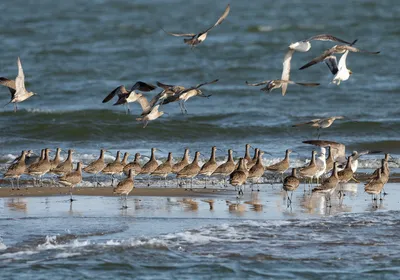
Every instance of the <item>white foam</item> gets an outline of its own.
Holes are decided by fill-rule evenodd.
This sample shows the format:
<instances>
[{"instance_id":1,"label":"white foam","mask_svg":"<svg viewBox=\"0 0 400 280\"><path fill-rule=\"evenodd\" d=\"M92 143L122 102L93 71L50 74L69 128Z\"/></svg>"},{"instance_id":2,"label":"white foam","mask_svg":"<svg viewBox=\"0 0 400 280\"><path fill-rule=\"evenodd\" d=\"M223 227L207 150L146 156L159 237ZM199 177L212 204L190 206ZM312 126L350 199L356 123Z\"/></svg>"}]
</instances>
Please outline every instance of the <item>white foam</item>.
<instances>
[{"instance_id":1,"label":"white foam","mask_svg":"<svg viewBox=\"0 0 400 280\"><path fill-rule=\"evenodd\" d=\"M54 256L54 258L67 258L75 256L81 255L81 253L65 252L61 252L63 253L59 253Z\"/></svg>"}]
</instances>

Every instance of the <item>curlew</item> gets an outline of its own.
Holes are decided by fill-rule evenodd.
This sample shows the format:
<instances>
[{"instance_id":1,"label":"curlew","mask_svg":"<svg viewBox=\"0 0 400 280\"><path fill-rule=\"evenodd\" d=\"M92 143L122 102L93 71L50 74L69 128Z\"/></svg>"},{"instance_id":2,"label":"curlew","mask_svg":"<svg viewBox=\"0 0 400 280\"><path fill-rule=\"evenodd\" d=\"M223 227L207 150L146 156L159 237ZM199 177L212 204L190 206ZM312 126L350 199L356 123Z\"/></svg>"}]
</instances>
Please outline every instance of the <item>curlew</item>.
<instances>
[{"instance_id":1,"label":"curlew","mask_svg":"<svg viewBox=\"0 0 400 280\"><path fill-rule=\"evenodd\" d=\"M303 82L296 82L288 80L280 80L276 79L278 80L267 80L255 83L250 83L246 81L247 86L256 86L267 85L259 90L261 90L269 93L270 92L275 89L282 88L287 88L288 84L299 85L309 87L315 87L320 85L319 83ZM283 96L286 94L282 94Z\"/></svg>"},{"instance_id":2,"label":"curlew","mask_svg":"<svg viewBox=\"0 0 400 280\"><path fill-rule=\"evenodd\" d=\"M133 169L129 169L127 178L119 182L115 188L114 187L113 192L114 194L125 195L125 205L122 206L122 209L126 209L128 208L127 203L127 197L134 187L134 178L135 172Z\"/></svg>"},{"instance_id":3,"label":"curlew","mask_svg":"<svg viewBox=\"0 0 400 280\"><path fill-rule=\"evenodd\" d=\"M50 161L51 167L49 173L53 173L51 172L59 165L61 160L60 161L60 157L61 149L59 148L56 149L55 157Z\"/></svg>"},{"instance_id":4,"label":"curlew","mask_svg":"<svg viewBox=\"0 0 400 280\"><path fill-rule=\"evenodd\" d=\"M28 170L28 174L32 176L37 176L40 182L40 183L42 187L42 181L41 177L46 174L50 170L51 166L49 158L49 155L50 149L46 148L44 151L44 158L38 162L33 164L29 166Z\"/></svg>"},{"instance_id":5,"label":"curlew","mask_svg":"<svg viewBox=\"0 0 400 280\"><path fill-rule=\"evenodd\" d=\"M25 159L28 152L29 151L22 151L20 157L19 161L18 161L10 166L9 166L7 170L4 174L4 178L11 178L12 190L14 190L13 179L16 178L17 186L17 190L19 190L19 182L20 176L24 174L26 170L26 168Z\"/></svg>"},{"instance_id":6,"label":"curlew","mask_svg":"<svg viewBox=\"0 0 400 280\"><path fill-rule=\"evenodd\" d=\"M299 179L296 174L296 168L292 168L292 173L284 179L283 184L283 190L285 190L289 206L292 202L292 199L293 193L299 186L300 182ZM290 199L288 193L290 190L291 194Z\"/></svg>"},{"instance_id":7,"label":"curlew","mask_svg":"<svg viewBox=\"0 0 400 280\"><path fill-rule=\"evenodd\" d=\"M123 158L121 162L120 159L120 151L118 151L117 154L116 159L112 162L106 165L101 172L104 174L109 175L111 175L112 180L111 185L112 187L114 184L115 175L118 175L122 173L123 171L124 166L127 165L127 161L129 156L129 153L125 153Z\"/></svg>"},{"instance_id":8,"label":"curlew","mask_svg":"<svg viewBox=\"0 0 400 280\"><path fill-rule=\"evenodd\" d=\"M163 178L164 178L164 187L166 187L166 180L167 176L171 173L172 169L172 161L173 159L172 154L173 153L169 152L167 160L163 163L158 166L151 174L153 176L157 176Z\"/></svg>"},{"instance_id":9,"label":"curlew","mask_svg":"<svg viewBox=\"0 0 400 280\"><path fill-rule=\"evenodd\" d=\"M198 175L199 171L200 173L201 168L199 165L198 161L200 154L200 152L196 151L193 161L185 167L180 171L178 172L177 177L178 178L192 179L191 180L190 190L192 190L193 184L193 178Z\"/></svg>"},{"instance_id":10,"label":"curlew","mask_svg":"<svg viewBox=\"0 0 400 280\"><path fill-rule=\"evenodd\" d=\"M189 164L189 150L187 147L184 152L184 154L181 160L177 163L173 165L172 169L172 173L176 174L180 171L186 166Z\"/></svg>"},{"instance_id":11,"label":"curlew","mask_svg":"<svg viewBox=\"0 0 400 280\"><path fill-rule=\"evenodd\" d=\"M263 175L265 171L265 169L262 162L262 157L264 153L264 152L260 150L258 153L258 157L256 163L250 168L249 173L247 179L251 181L253 187L254 181L257 185L257 191L259 191L259 181L260 179Z\"/></svg>"},{"instance_id":12,"label":"curlew","mask_svg":"<svg viewBox=\"0 0 400 280\"><path fill-rule=\"evenodd\" d=\"M224 185L227 186L226 183L225 178L227 177L236 169L236 165L233 159L233 152L230 148L228 151L228 158L226 162L217 167L217 168L212 174L212 176L219 176L223 178L224 180Z\"/></svg>"},{"instance_id":13,"label":"curlew","mask_svg":"<svg viewBox=\"0 0 400 280\"><path fill-rule=\"evenodd\" d=\"M372 195L372 200L377 200L377 195L382 193L383 188L385 184L384 181L384 179L382 177L382 170L380 169L379 168L376 176L375 179L371 180L367 183L365 184L364 191Z\"/></svg>"},{"instance_id":14,"label":"curlew","mask_svg":"<svg viewBox=\"0 0 400 280\"><path fill-rule=\"evenodd\" d=\"M158 163L155 156L156 148L152 148L151 151L151 156L148 162L143 165L139 174L144 175L149 175L157 169L158 165ZM148 178L147 185L150 186L149 181L150 179L150 175Z\"/></svg>"},{"instance_id":15,"label":"curlew","mask_svg":"<svg viewBox=\"0 0 400 280\"><path fill-rule=\"evenodd\" d=\"M158 110L160 106L161 105L157 105L153 107L150 112L142 116L143 117L136 118L137 121L139 121L143 122L143 128L146 128L149 122L150 121L154 120L162 116L165 113L162 111L158 111Z\"/></svg>"},{"instance_id":16,"label":"curlew","mask_svg":"<svg viewBox=\"0 0 400 280\"><path fill-rule=\"evenodd\" d=\"M312 151L312 157L310 162L309 165L300 169L299 172L301 176L306 178L310 178L310 184L312 184L312 180L313 178L316 174L318 170L318 168L315 162L315 158L316 152L314 151Z\"/></svg>"},{"instance_id":17,"label":"curlew","mask_svg":"<svg viewBox=\"0 0 400 280\"><path fill-rule=\"evenodd\" d=\"M131 162L126 165L123 170L124 173L127 177L129 174L129 169L133 169L133 170L135 174L139 174L141 172L140 157L141 157L140 153L136 153L134 159L135 160Z\"/></svg>"},{"instance_id":18,"label":"curlew","mask_svg":"<svg viewBox=\"0 0 400 280\"><path fill-rule=\"evenodd\" d=\"M240 158L239 161L239 165L237 169L230 174L230 176L229 181L231 185L239 188L238 195L243 195L243 191L242 186L247 183L246 182L248 176L248 172L243 158Z\"/></svg>"},{"instance_id":19,"label":"curlew","mask_svg":"<svg viewBox=\"0 0 400 280\"><path fill-rule=\"evenodd\" d=\"M330 147L327 147L328 151L328 158L326 160L326 166L325 173L326 173L330 172L333 168L333 164L334 162L332 154L331 149Z\"/></svg>"},{"instance_id":20,"label":"curlew","mask_svg":"<svg viewBox=\"0 0 400 280\"><path fill-rule=\"evenodd\" d=\"M332 125L335 120L343 119L345 117L341 116L331 116L333 117L323 118L313 119L309 121L292 125L292 127L297 127L306 125L317 128L318 136L318 140L320 136L320 134L319 130L322 129L328 128Z\"/></svg>"},{"instance_id":21,"label":"curlew","mask_svg":"<svg viewBox=\"0 0 400 280\"><path fill-rule=\"evenodd\" d=\"M283 182L283 174L289 169L290 165L290 155L292 152L292 150L288 149L287 149L285 153L285 158L281 161L272 165L265 167L265 171L266 170L274 172L282 174L281 175L281 182Z\"/></svg>"},{"instance_id":22,"label":"curlew","mask_svg":"<svg viewBox=\"0 0 400 280\"><path fill-rule=\"evenodd\" d=\"M70 188L70 199L71 203L73 201L72 194L72 189L78 184L82 181L82 163L78 161L76 170L70 172L64 175L59 177L59 183Z\"/></svg>"},{"instance_id":23,"label":"curlew","mask_svg":"<svg viewBox=\"0 0 400 280\"><path fill-rule=\"evenodd\" d=\"M153 85L144 82L138 81L132 87L129 91L122 85L114 89L111 93L106 96L102 102L103 103L105 103L109 101L116 95L118 96L118 100L112 105L119 105L123 104L126 105L127 111L127 113L130 113L129 103L136 102L143 95L140 93L136 93L135 89L136 90L147 92L154 90L156 87Z\"/></svg>"},{"instance_id":24,"label":"curlew","mask_svg":"<svg viewBox=\"0 0 400 280\"><path fill-rule=\"evenodd\" d=\"M18 111L17 110L17 103L23 102L24 101L34 95L38 95L36 93L27 91L25 87L25 78L21 62L19 56L17 60L18 70L18 75L15 80L10 80L6 78L2 77L0 77L0 85L7 86L11 94L11 100L5 106L11 103L14 103L14 112Z\"/></svg>"},{"instance_id":25,"label":"curlew","mask_svg":"<svg viewBox=\"0 0 400 280\"><path fill-rule=\"evenodd\" d=\"M339 181L342 183L346 183L352 179L356 181L353 177L354 173L351 167L353 157L351 156L349 156L347 162L346 167L342 170L338 172Z\"/></svg>"},{"instance_id":26,"label":"curlew","mask_svg":"<svg viewBox=\"0 0 400 280\"><path fill-rule=\"evenodd\" d=\"M174 33L168 32L163 29L162 30L168 34L177 37L190 37L186 39L184 39L184 43L191 46L192 48L196 46L202 42L207 38L208 32L212 30L215 27L221 24L228 15L230 11L230 5L228 4L222 15L220 17L215 24L204 31L196 34L197 33Z\"/></svg>"},{"instance_id":27,"label":"curlew","mask_svg":"<svg viewBox=\"0 0 400 280\"><path fill-rule=\"evenodd\" d=\"M209 98L212 95L204 95L200 87L218 82L220 80L216 79L214 80L209 82L205 82L197 85L193 87L191 87L179 92L178 93L163 100L162 105L169 104L167 103L175 102L179 101L180 109L183 114L187 114L187 110L185 105L186 101L190 99L191 97L198 96Z\"/></svg>"},{"instance_id":28,"label":"curlew","mask_svg":"<svg viewBox=\"0 0 400 280\"><path fill-rule=\"evenodd\" d=\"M259 148L255 148L254 154L253 158L249 161L246 161L246 162L248 169L252 169L250 168L254 167L252 166L256 164L260 150Z\"/></svg>"},{"instance_id":29,"label":"curlew","mask_svg":"<svg viewBox=\"0 0 400 280\"><path fill-rule=\"evenodd\" d=\"M215 156L217 148L215 147L217 146L213 146L211 149L211 155L209 161L203 164L199 173L199 175L204 175L205 179L205 184L204 188L208 187L207 186L207 177L210 177L215 170L217 169L218 165L216 161L216 156Z\"/></svg>"},{"instance_id":30,"label":"curlew","mask_svg":"<svg viewBox=\"0 0 400 280\"><path fill-rule=\"evenodd\" d=\"M106 151L105 149L101 149L100 151L100 155L98 159L92 162L85 167L84 166L83 171L90 174L94 174L95 182L98 187L100 184L98 181L97 175L104 169L106 165L104 159L104 154Z\"/></svg>"},{"instance_id":31,"label":"curlew","mask_svg":"<svg viewBox=\"0 0 400 280\"><path fill-rule=\"evenodd\" d=\"M68 149L68 154L67 159L63 162L60 163L57 167L52 170L52 173L56 174L61 176L70 172L72 172L73 168L73 161L72 156L74 152L74 150L70 149L69 151Z\"/></svg>"},{"instance_id":32,"label":"curlew","mask_svg":"<svg viewBox=\"0 0 400 280\"><path fill-rule=\"evenodd\" d=\"M324 193L327 195L326 199L327 203L328 203L329 200L329 206L328 204L325 206L330 207L331 207L331 196L335 190L340 181L337 170L337 164L335 161L331 176L327 179L320 185L312 189L313 193L317 192L318 193Z\"/></svg>"}]
</instances>

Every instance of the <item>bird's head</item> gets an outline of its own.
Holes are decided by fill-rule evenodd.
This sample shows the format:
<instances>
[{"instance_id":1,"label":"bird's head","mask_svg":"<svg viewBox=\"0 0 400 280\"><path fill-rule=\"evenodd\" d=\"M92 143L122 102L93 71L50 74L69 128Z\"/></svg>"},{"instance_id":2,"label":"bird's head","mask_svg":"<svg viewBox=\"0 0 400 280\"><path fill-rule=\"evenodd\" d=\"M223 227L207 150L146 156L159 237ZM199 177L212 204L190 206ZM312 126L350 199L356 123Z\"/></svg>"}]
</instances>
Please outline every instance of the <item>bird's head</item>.
<instances>
[{"instance_id":1,"label":"bird's head","mask_svg":"<svg viewBox=\"0 0 400 280\"><path fill-rule=\"evenodd\" d=\"M353 73L349 68L348 71L351 76Z\"/></svg>"}]
</instances>

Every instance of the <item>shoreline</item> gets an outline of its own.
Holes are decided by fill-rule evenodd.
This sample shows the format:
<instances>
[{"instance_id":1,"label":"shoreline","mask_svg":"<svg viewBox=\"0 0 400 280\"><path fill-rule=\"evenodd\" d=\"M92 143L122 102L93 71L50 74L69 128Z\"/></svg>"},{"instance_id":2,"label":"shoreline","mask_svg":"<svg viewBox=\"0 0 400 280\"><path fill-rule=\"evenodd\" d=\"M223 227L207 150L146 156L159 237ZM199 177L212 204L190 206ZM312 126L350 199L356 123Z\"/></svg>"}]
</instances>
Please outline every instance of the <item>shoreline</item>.
<instances>
[{"instance_id":1,"label":"shoreline","mask_svg":"<svg viewBox=\"0 0 400 280\"><path fill-rule=\"evenodd\" d=\"M195 188L191 191L183 188L134 188L128 196L152 196L175 197L183 197L187 196L194 197L201 197L213 195L227 194L231 195L236 193L233 188L219 189L214 189L210 188L206 189L202 188ZM13 191L11 187L0 187L0 198L13 197L37 197L60 196L69 196L69 188L65 187L21 187L20 190L14 189ZM73 196L120 196L113 193L113 187L75 187L72 192Z\"/></svg>"}]
</instances>

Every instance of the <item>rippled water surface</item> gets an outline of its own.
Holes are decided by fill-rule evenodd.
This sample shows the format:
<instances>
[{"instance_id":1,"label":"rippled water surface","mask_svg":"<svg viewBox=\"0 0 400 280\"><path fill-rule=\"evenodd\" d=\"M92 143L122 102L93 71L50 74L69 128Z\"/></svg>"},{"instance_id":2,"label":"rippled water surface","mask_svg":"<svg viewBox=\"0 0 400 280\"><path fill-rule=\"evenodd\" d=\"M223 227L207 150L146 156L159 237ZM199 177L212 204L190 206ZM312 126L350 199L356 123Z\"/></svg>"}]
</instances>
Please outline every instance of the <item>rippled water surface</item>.
<instances>
[{"instance_id":1,"label":"rippled water surface","mask_svg":"<svg viewBox=\"0 0 400 280\"><path fill-rule=\"evenodd\" d=\"M118 150L148 154L152 146L161 148L157 155L161 160L170 151L180 157L185 147L202 152L207 158L211 146L215 145L224 150L232 147L241 156L245 142L271 153L265 156L265 163L277 162L288 148L294 149L293 162L297 167L303 164L313 148L300 142L317 136L317 132L309 128L292 128L292 124L319 117L343 115L346 119L336 121L329 129L321 131L321 138L344 143L348 150L378 150L391 153L396 159L400 153L400 89L398 60L400 7L396 0L377 1L238 1L230 1L231 11L227 19L210 33L206 41L192 50L178 38L166 35L160 28L175 32L197 32L213 24L227 5L228 1L105 1L4 1L0 2L2 13L0 20L0 76L14 79L17 74L16 59L20 55L24 67L27 88L40 94L20 104L18 112L14 114L12 104L0 109L0 172L23 149L39 150L44 147L76 150L76 158L86 163L97 157L99 148L106 148L113 154ZM18 207L19 200L0 202L0 256L1 276L5 278L19 277L76 278L116 275L123 277L233 278L240 277L319 278L324 273L331 277L353 278L363 273L363 278L377 279L382 275L395 278L399 271L398 201L388 200L388 207L376 212L366 211L369 207L353 208L347 213L335 211L322 217L293 209L299 216L269 214L268 208L244 216L227 211L222 197L214 212L168 211L175 200L162 204L155 198L142 199L146 210L158 205L165 208L148 216L130 209L125 213L115 212L117 199L99 198L88 200L89 206L100 210L94 214L82 205L84 198L69 210L62 198L28 198L26 211ZM315 89L291 85L283 98L278 89L268 94L244 83L280 78L284 53L289 43L322 33L329 33L349 41L357 39L358 48L382 52L378 56L356 53L349 54L347 64L354 74L338 87L330 83L332 77L325 65L319 64L302 71L296 70L333 44L327 42L313 42L310 52L293 54L291 79L295 81L318 82L322 84ZM123 107L100 103L110 91L122 84L129 87L138 80L191 86L217 78L220 82L204 87L204 93L213 95L208 98L194 97L187 102L188 115L182 115L177 104L168 104L161 109L168 113L144 128L135 119L142 112L137 104L131 104L132 114L127 116ZM380 155L373 155L362 159L360 166L362 172L378 167ZM8 89L0 87L0 102L5 105L9 99ZM399 159L389 165L398 172ZM218 151L218 159L222 162L225 152ZM370 199L364 194L360 200ZM201 204L204 211L209 205ZM150 97L157 92L144 94Z\"/></svg>"}]
</instances>

